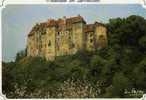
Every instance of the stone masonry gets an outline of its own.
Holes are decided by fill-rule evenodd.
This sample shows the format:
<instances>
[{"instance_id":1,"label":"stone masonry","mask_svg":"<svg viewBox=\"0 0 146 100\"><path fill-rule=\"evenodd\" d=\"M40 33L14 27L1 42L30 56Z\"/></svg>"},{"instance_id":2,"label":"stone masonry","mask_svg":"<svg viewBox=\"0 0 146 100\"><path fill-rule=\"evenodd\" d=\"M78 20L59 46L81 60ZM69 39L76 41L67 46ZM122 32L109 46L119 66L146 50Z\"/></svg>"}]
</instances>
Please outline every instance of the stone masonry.
<instances>
[{"instance_id":1,"label":"stone masonry","mask_svg":"<svg viewBox=\"0 0 146 100\"><path fill-rule=\"evenodd\" d=\"M45 58L48 60L54 60L56 56L61 56L75 54L77 51L82 50L93 51L97 49L103 48L107 46L107 30L104 24L97 22L96 22L92 24L87 24L83 17L79 15L77 16L68 18L64 17L56 20L52 19L49 19L48 21L41 23L35 25L32 29L28 35L27 42L27 56L35 57L37 56Z\"/></svg>"}]
</instances>

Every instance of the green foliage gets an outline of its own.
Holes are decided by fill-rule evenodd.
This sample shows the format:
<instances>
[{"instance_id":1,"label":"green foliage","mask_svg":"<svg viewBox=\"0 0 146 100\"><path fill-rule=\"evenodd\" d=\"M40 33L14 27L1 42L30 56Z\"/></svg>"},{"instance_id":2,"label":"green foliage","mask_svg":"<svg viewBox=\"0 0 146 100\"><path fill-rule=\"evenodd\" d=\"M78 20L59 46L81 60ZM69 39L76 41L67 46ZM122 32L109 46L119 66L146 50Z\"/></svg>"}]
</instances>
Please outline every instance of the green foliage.
<instances>
[{"instance_id":1,"label":"green foliage","mask_svg":"<svg viewBox=\"0 0 146 100\"><path fill-rule=\"evenodd\" d=\"M132 15L134 16L131 16L125 19L118 18L116 19L111 19L108 25L108 29L110 34L109 33L109 37L112 39L109 39L110 44L113 45L118 44L122 45L126 46L124 45L136 46L138 45L138 41L140 37L141 37L146 33L145 26L146 28L146 23L145 19L139 16Z\"/></svg>"},{"instance_id":2,"label":"green foliage","mask_svg":"<svg viewBox=\"0 0 146 100\"><path fill-rule=\"evenodd\" d=\"M125 96L124 95L124 90L130 88L131 84L129 82L128 78L123 75L123 73L116 73L113 78L113 87L114 85L113 95L117 96L118 95L121 97Z\"/></svg>"},{"instance_id":3,"label":"green foliage","mask_svg":"<svg viewBox=\"0 0 146 100\"><path fill-rule=\"evenodd\" d=\"M146 81L146 56L138 65L138 67L135 67L134 71L133 71L135 75L135 85L138 87L136 88L143 89L145 92L146 90L146 85L145 87Z\"/></svg>"},{"instance_id":4,"label":"green foliage","mask_svg":"<svg viewBox=\"0 0 146 100\"><path fill-rule=\"evenodd\" d=\"M26 57L27 52L26 54L27 51L25 50L27 49L23 50L17 53L16 56L16 60L15 58L16 61L20 60L25 57Z\"/></svg>"},{"instance_id":5,"label":"green foliage","mask_svg":"<svg viewBox=\"0 0 146 100\"><path fill-rule=\"evenodd\" d=\"M139 39L139 44L142 48L146 49L146 35L142 37Z\"/></svg>"},{"instance_id":6,"label":"green foliage","mask_svg":"<svg viewBox=\"0 0 146 100\"><path fill-rule=\"evenodd\" d=\"M9 63L3 63L3 93L7 95L7 97L11 98L24 97L30 98L35 97L140 97L146 90L146 30L146 20L139 16L132 15L126 18L122 18L110 19L107 25L108 33L108 47L106 48L94 51L95 52L80 51L73 55L64 56L58 57L53 61L47 61L44 59L36 57L36 58L25 57L26 54L23 52L18 53L16 57L16 61ZM138 91L137 94L132 94L136 92L133 92L130 91ZM90 89L93 89L90 94ZM72 80L69 82L66 80ZM94 96L91 95L94 94Z\"/></svg>"},{"instance_id":7,"label":"green foliage","mask_svg":"<svg viewBox=\"0 0 146 100\"><path fill-rule=\"evenodd\" d=\"M13 80L14 78L11 70L15 67L15 63L11 62L9 63L2 63L2 89L5 90L1 92L3 92L3 94L9 93L14 90L13 84ZM11 83L11 84L10 85L10 83Z\"/></svg>"}]
</instances>

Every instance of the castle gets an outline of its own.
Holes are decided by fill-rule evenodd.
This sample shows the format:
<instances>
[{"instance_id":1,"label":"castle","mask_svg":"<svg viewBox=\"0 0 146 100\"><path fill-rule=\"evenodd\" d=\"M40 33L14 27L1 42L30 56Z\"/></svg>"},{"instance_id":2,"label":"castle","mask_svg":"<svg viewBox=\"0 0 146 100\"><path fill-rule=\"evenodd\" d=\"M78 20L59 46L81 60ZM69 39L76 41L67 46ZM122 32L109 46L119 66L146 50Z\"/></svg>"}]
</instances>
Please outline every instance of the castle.
<instances>
[{"instance_id":1,"label":"castle","mask_svg":"<svg viewBox=\"0 0 146 100\"><path fill-rule=\"evenodd\" d=\"M35 57L37 56L45 58L48 60L54 60L56 56L60 56L67 55L75 54L77 51L81 50L94 51L94 50L106 47L107 43L107 30L104 24L97 22L96 22L93 24L86 24L86 22L82 16L78 15L78 16L68 18L64 17L57 20L51 19L48 20L48 21L38 24L35 25L32 29L28 35L27 42L27 56Z\"/></svg>"}]
</instances>

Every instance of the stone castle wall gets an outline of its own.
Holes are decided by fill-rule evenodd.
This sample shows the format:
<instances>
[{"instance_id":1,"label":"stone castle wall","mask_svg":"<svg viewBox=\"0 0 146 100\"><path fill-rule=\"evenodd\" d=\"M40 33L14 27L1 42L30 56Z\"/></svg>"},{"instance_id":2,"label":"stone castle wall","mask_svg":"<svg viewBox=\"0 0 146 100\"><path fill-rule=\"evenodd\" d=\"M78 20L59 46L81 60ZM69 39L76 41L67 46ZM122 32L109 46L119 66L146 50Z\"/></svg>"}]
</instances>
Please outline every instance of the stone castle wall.
<instances>
[{"instance_id":1,"label":"stone castle wall","mask_svg":"<svg viewBox=\"0 0 146 100\"><path fill-rule=\"evenodd\" d=\"M84 50L93 51L100 48L106 47L107 43L107 31L105 25L100 23L96 22L93 24L88 24L87 25L82 16L75 16L77 17L65 18L65 17L61 19L55 20L51 19L44 23L37 24L33 27L31 31L28 35L27 44L27 56L37 57L35 56L37 56L45 58L48 60L54 60L56 56L70 55L75 53L80 50Z\"/></svg>"}]
</instances>

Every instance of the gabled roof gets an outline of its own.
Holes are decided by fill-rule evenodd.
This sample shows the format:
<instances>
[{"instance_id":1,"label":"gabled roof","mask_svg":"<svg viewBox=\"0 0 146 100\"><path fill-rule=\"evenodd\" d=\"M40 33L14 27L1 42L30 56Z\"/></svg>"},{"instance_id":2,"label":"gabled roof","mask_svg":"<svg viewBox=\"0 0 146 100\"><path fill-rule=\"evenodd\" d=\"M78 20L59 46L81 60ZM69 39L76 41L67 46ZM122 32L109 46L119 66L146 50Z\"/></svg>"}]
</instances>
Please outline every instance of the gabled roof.
<instances>
[{"instance_id":1,"label":"gabled roof","mask_svg":"<svg viewBox=\"0 0 146 100\"><path fill-rule=\"evenodd\" d=\"M59 32L60 31L63 29L61 28L66 26L66 29L71 29L73 24L78 22L82 22L86 24L86 22L82 16L78 15L79 16L76 16L68 18L65 17L61 19L60 17L58 20L50 19L46 22L40 23L41 24L36 24L32 29L28 35L28 36L32 36L36 31L41 31L45 29L47 27L57 27ZM97 22L93 23L95 24L89 24L85 25L85 29L84 27L85 32L89 32L94 31L94 27L98 25L106 26L104 24Z\"/></svg>"}]
</instances>

